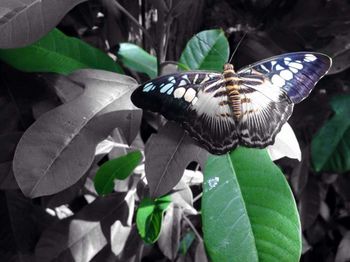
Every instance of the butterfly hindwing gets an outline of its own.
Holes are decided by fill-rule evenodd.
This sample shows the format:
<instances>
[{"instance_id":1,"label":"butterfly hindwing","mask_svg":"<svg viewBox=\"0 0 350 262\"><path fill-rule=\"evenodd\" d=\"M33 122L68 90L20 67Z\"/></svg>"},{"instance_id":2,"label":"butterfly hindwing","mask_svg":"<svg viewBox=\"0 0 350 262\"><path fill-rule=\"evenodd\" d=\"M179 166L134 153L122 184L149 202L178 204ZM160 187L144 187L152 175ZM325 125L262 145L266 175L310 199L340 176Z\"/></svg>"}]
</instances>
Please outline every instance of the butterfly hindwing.
<instances>
[{"instance_id":1,"label":"butterfly hindwing","mask_svg":"<svg viewBox=\"0 0 350 262\"><path fill-rule=\"evenodd\" d=\"M221 154L238 145L238 141L235 122L232 117L232 111L229 105L222 74L199 71L191 71L193 72L179 73L160 77L152 80L138 87L133 93L131 98L134 104L138 107L160 113L168 119L179 122L189 132L191 136L197 140L212 153Z\"/></svg>"},{"instance_id":2,"label":"butterfly hindwing","mask_svg":"<svg viewBox=\"0 0 350 262\"><path fill-rule=\"evenodd\" d=\"M200 88L197 94L198 99L197 103L193 105L191 112L191 116L188 121L184 121L183 125L195 139L196 139L210 152L214 154L222 154L236 147L239 143L237 131L236 123L233 117L233 112L230 106L225 85L223 79L222 79Z\"/></svg>"},{"instance_id":3,"label":"butterfly hindwing","mask_svg":"<svg viewBox=\"0 0 350 262\"><path fill-rule=\"evenodd\" d=\"M282 127L287 121L292 113L294 103L293 105L286 94L282 93L273 100L252 88L244 86L242 86L241 91L242 102L241 105L241 110L242 114L238 126L240 140L240 144L249 147L254 147L263 148L274 143L275 137Z\"/></svg>"}]
</instances>

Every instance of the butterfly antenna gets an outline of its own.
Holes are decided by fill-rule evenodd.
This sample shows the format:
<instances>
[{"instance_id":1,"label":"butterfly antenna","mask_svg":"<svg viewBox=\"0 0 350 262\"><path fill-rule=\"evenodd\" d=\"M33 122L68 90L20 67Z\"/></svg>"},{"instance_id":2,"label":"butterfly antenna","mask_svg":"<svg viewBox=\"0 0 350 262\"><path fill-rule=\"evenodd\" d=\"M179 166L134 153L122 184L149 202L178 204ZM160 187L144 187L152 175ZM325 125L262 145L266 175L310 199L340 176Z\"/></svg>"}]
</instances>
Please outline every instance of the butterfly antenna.
<instances>
[{"instance_id":1,"label":"butterfly antenna","mask_svg":"<svg viewBox=\"0 0 350 262\"><path fill-rule=\"evenodd\" d=\"M228 63L232 63L231 62L234 56L240 45L246 36L248 32L249 31L246 31L238 43L229 60Z\"/></svg>"}]
</instances>

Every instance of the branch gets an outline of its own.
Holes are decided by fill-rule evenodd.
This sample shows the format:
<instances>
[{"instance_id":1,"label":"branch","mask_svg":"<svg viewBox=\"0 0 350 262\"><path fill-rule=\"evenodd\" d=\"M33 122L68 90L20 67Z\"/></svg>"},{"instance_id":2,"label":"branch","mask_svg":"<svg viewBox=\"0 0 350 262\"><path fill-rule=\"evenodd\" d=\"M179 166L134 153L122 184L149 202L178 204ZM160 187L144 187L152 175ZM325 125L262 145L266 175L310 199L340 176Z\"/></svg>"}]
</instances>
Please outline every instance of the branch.
<instances>
[{"instance_id":1,"label":"branch","mask_svg":"<svg viewBox=\"0 0 350 262\"><path fill-rule=\"evenodd\" d=\"M192 223L183 212L183 217L184 219L193 231L197 237L200 242L203 242L203 238L201 237L199 233L196 229Z\"/></svg>"}]
</instances>

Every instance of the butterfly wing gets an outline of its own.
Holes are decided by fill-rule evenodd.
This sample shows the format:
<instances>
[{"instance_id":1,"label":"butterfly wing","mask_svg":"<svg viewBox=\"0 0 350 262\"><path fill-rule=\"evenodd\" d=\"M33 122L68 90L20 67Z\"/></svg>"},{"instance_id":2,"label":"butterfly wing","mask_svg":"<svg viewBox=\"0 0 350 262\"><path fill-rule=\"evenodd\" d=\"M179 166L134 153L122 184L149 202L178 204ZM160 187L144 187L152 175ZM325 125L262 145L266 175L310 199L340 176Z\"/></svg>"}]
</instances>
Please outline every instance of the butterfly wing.
<instances>
[{"instance_id":1,"label":"butterfly wing","mask_svg":"<svg viewBox=\"0 0 350 262\"><path fill-rule=\"evenodd\" d=\"M289 53L267 59L246 67L238 71L238 75L240 79L240 91L242 104L241 107L242 117L239 123L238 127L240 139L240 144L250 147L258 147L262 148L274 143L274 140L284 123L288 120L292 112L294 104L298 103L308 96L316 84L327 72L331 65L331 60L328 56L319 53L301 52Z\"/></svg>"},{"instance_id":2,"label":"butterfly wing","mask_svg":"<svg viewBox=\"0 0 350 262\"><path fill-rule=\"evenodd\" d=\"M327 73L331 66L332 62L331 58L324 54L309 52L297 52L293 53L288 53L266 59L243 68L237 72L242 78L253 75L262 75L269 79L271 84L268 88L265 86L254 86L254 88L272 98L271 91L275 94L277 89L285 92L293 103L298 103L307 97L319 80Z\"/></svg>"},{"instance_id":3,"label":"butterfly wing","mask_svg":"<svg viewBox=\"0 0 350 262\"><path fill-rule=\"evenodd\" d=\"M232 116L232 111L229 105L223 78L221 74L198 71L193 71L189 72L181 73L159 77L139 86L133 93L131 97L134 104L139 107L148 110L160 113L169 120L173 120L180 123L190 134L193 138L197 140L210 152L214 154L221 154L237 146L238 140L236 126Z\"/></svg>"},{"instance_id":4,"label":"butterfly wing","mask_svg":"<svg viewBox=\"0 0 350 262\"><path fill-rule=\"evenodd\" d=\"M238 124L238 131L240 139L240 144L249 147L254 147L263 148L274 143L275 137L292 114L294 104L290 100L287 95L281 92L277 99L273 100L252 88L248 87L243 84L241 88L241 112L242 116Z\"/></svg>"}]
</instances>

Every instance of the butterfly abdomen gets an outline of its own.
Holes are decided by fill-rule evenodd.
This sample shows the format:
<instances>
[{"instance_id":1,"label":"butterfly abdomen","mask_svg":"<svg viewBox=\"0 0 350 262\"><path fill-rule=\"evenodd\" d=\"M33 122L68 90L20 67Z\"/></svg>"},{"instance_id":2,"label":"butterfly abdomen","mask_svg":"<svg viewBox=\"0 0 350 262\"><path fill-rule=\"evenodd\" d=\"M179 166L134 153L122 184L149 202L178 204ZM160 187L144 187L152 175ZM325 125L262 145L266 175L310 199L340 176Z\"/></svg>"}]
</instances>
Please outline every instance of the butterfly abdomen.
<instances>
[{"instance_id":1,"label":"butterfly abdomen","mask_svg":"<svg viewBox=\"0 0 350 262\"><path fill-rule=\"evenodd\" d=\"M233 68L233 65L227 63L224 67L224 74L223 72L225 84L229 100L229 102L231 106L235 120L239 120L241 116L241 102L240 89L239 82L240 80L237 75Z\"/></svg>"}]
</instances>

